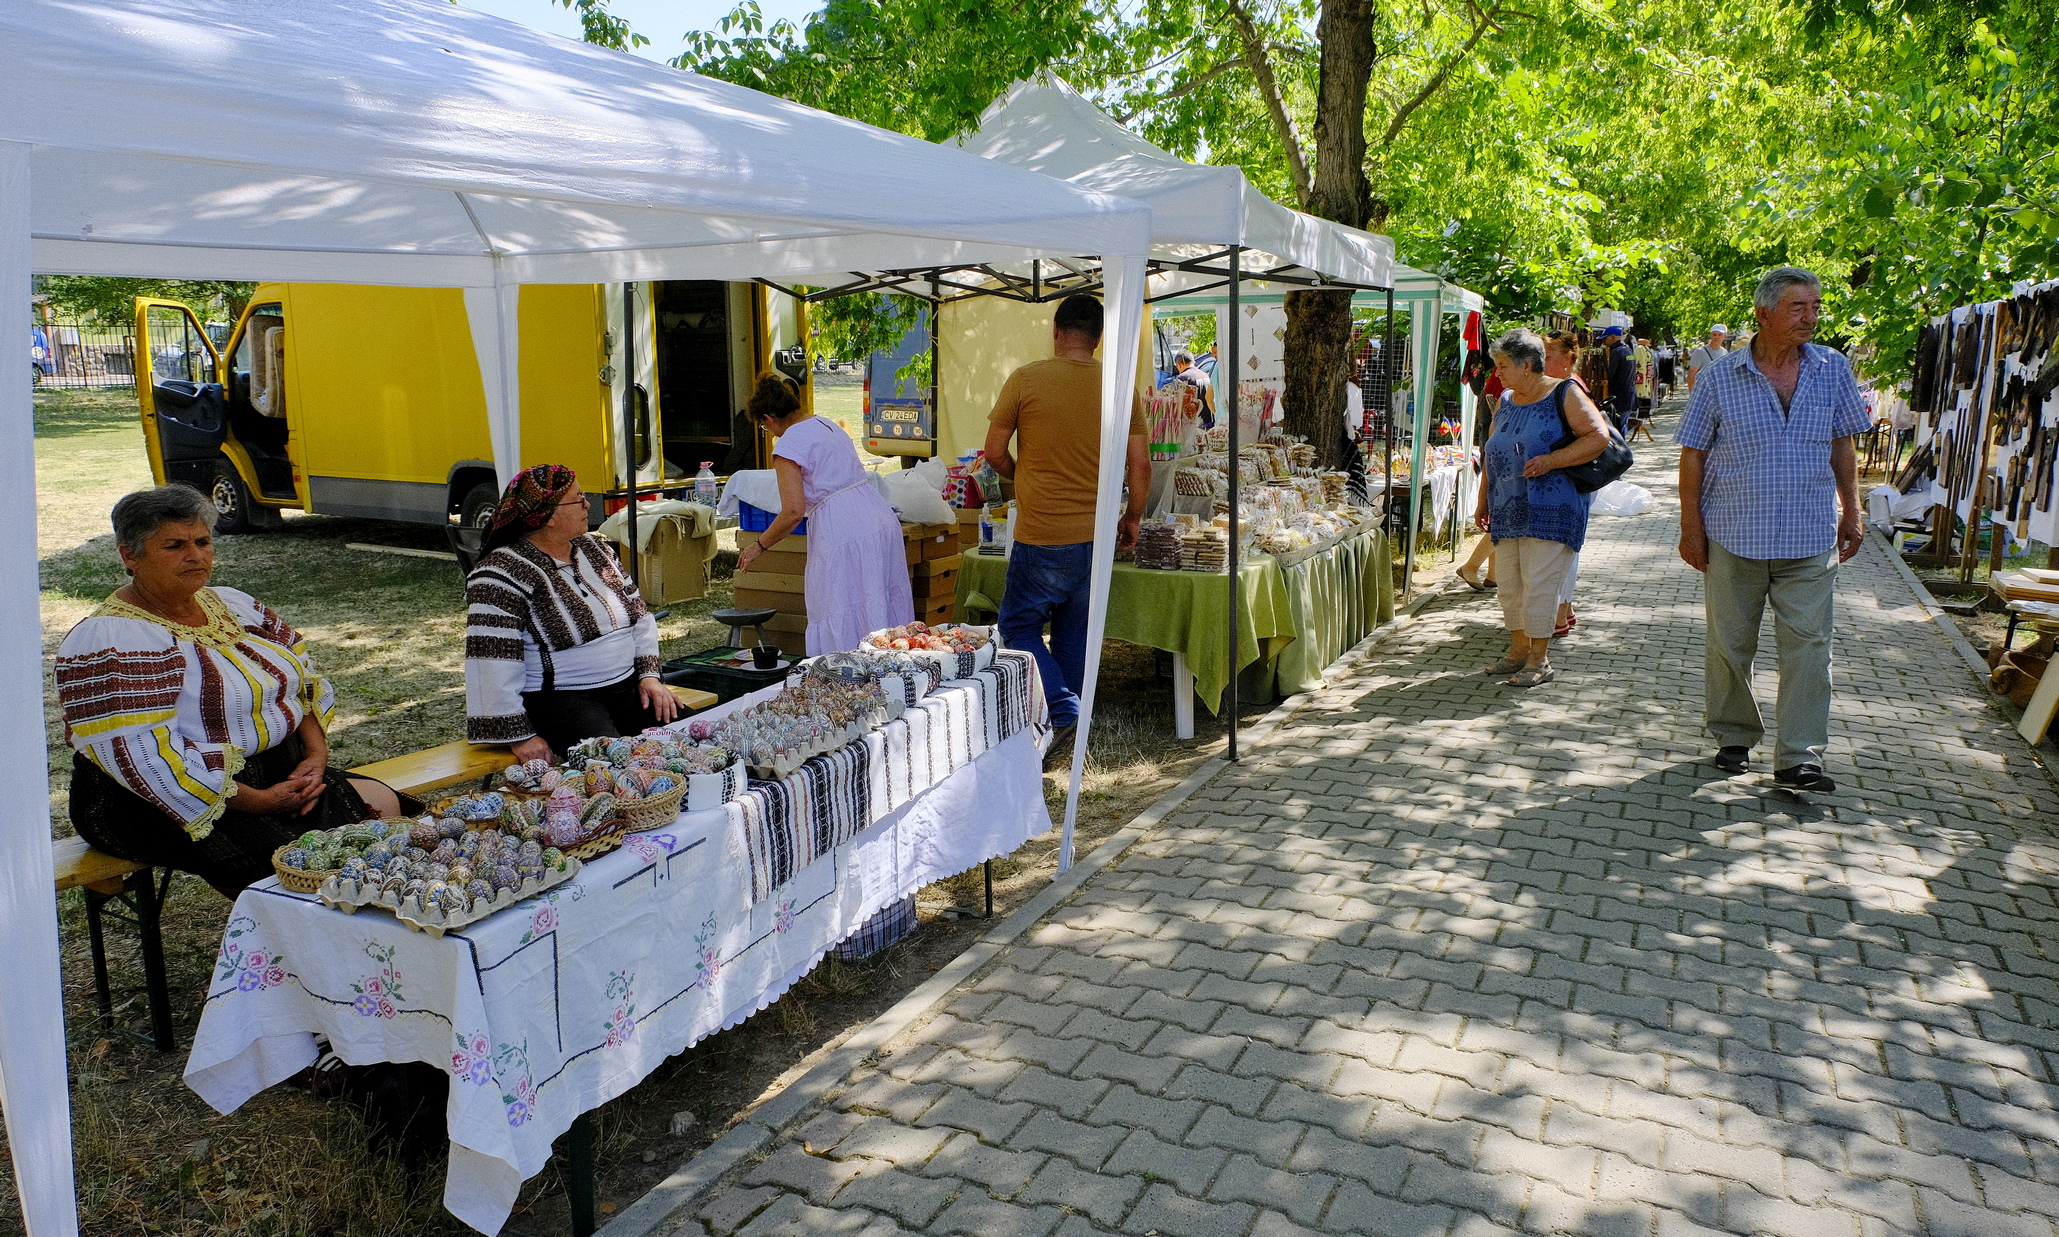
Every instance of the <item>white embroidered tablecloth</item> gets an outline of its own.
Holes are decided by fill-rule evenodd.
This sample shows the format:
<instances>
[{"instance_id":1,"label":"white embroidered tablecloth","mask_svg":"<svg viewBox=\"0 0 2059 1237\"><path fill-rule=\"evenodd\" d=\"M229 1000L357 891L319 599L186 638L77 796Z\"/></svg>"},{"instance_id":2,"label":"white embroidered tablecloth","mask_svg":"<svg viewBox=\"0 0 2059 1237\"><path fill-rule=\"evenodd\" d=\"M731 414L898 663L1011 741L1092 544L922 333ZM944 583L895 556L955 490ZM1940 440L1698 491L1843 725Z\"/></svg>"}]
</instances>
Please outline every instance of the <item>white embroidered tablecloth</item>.
<instances>
[{"instance_id":1,"label":"white embroidered tablecloth","mask_svg":"<svg viewBox=\"0 0 2059 1237\"><path fill-rule=\"evenodd\" d=\"M234 904L185 1078L216 1109L226 1113L315 1060L314 1034L322 1033L346 1062L425 1061L446 1068L452 1079L446 1113L452 1148L445 1207L482 1233L500 1230L524 1181L547 1163L553 1140L581 1114L632 1088L670 1056L764 1008L876 912L933 882L1005 853L1052 826L1042 798L1041 748L1048 736L1042 692L1031 669L1022 727L991 727L993 683L948 682L908 713L865 737L871 770L917 771L914 786L872 797L872 821L796 866L760 897L753 894L752 835L763 852L766 813L759 797L755 830L746 826L744 804L681 816L668 828L631 836L620 849L586 865L576 878L465 929L433 940L375 909L348 916L267 880L246 890Z\"/></svg>"}]
</instances>

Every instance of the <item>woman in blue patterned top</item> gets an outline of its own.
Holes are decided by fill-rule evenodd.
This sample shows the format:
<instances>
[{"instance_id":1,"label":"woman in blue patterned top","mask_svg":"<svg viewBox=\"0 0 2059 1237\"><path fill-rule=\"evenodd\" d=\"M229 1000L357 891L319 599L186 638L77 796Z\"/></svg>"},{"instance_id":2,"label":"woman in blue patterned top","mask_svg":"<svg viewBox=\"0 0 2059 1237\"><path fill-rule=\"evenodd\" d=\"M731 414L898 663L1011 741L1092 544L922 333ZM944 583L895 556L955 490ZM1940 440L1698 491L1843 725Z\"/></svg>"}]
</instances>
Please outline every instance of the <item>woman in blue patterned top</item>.
<instances>
[{"instance_id":1,"label":"woman in blue patterned top","mask_svg":"<svg viewBox=\"0 0 2059 1237\"><path fill-rule=\"evenodd\" d=\"M1561 587L1585 536L1591 496L1579 492L1559 470L1594 459L1606 449L1609 431L1601 413L1579 384L1546 376L1544 342L1532 331L1517 328L1496 340L1491 350L1505 392L1484 452L1485 468L1474 520L1495 541L1495 570L1504 619L1511 641L1509 653L1487 670L1494 675L1510 674L1509 684L1532 688L1556 677L1548 658ZM1579 436L1557 450L1552 449L1571 429Z\"/></svg>"}]
</instances>

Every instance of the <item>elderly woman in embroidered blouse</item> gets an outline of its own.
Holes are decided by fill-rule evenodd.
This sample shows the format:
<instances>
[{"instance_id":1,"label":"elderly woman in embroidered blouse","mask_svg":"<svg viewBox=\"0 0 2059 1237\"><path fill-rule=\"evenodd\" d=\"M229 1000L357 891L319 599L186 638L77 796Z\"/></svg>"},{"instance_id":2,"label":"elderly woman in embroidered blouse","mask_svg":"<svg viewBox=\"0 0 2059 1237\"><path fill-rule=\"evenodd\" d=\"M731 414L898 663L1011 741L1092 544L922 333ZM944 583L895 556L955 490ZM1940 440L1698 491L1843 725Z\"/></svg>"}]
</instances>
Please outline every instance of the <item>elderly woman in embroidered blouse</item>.
<instances>
[{"instance_id":1,"label":"elderly woman in embroidered blouse","mask_svg":"<svg viewBox=\"0 0 2059 1237\"><path fill-rule=\"evenodd\" d=\"M487 551L469 576L466 652L468 740L481 744L510 744L518 760L549 759L585 738L633 733L675 718L679 702L660 680L657 623L607 543L588 532L588 503L570 467L542 464L519 473L506 489L485 540Z\"/></svg>"},{"instance_id":2,"label":"elderly woman in embroidered blouse","mask_svg":"<svg viewBox=\"0 0 2059 1237\"><path fill-rule=\"evenodd\" d=\"M900 523L893 509L874 487L849 436L836 424L807 412L792 382L780 374L766 374L760 379L744 411L776 437L773 462L781 494L781 511L767 528L739 546L738 572L748 572L761 554L774 548L805 519L808 523L809 550L804 584L808 623L805 634L805 651L812 656L855 649L866 633L912 622L914 610Z\"/></svg>"},{"instance_id":3,"label":"elderly woman in embroidered blouse","mask_svg":"<svg viewBox=\"0 0 2059 1237\"><path fill-rule=\"evenodd\" d=\"M325 727L333 718L333 694L300 636L270 608L238 590L208 587L213 565L214 504L188 486L167 486L126 495L111 513L120 560L132 579L69 632L57 655L55 676L68 742L75 750L69 812L77 832L92 846L116 857L193 872L228 896L272 873L271 852L306 831L399 812L399 799L388 787L329 768Z\"/></svg>"}]
</instances>

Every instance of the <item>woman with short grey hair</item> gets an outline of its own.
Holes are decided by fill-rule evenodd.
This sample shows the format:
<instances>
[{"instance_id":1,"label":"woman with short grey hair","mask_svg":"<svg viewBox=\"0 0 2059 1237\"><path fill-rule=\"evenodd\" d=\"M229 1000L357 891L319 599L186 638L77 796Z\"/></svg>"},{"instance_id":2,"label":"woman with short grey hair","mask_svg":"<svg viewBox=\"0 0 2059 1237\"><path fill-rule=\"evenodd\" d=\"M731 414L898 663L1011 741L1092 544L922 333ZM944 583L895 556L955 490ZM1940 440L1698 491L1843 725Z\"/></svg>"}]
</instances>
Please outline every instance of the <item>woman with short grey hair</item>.
<instances>
[{"instance_id":1,"label":"woman with short grey hair","mask_svg":"<svg viewBox=\"0 0 2059 1237\"><path fill-rule=\"evenodd\" d=\"M76 831L93 847L118 858L196 873L228 898L272 872L271 854L304 832L400 812L400 798L387 786L328 768L326 727L334 717L333 693L300 635L266 605L235 589L210 587L216 510L208 498L187 486L174 485L128 494L112 510L117 553L130 580L70 631L60 648L54 673L68 742L75 750L69 812Z\"/></svg>"},{"instance_id":2,"label":"woman with short grey hair","mask_svg":"<svg viewBox=\"0 0 2059 1237\"><path fill-rule=\"evenodd\" d=\"M1559 470L1597 458L1609 444L1608 427L1598 408L1575 381L1547 376L1545 343L1532 331L1516 328L1495 340L1490 349L1505 394L1485 450L1485 465L1474 520L1495 542L1495 574L1510 646L1508 654L1487 669L1492 675L1509 675L1509 684L1529 688L1551 681L1557 675L1548 658L1563 584L1584 539L1590 502ZM1570 428L1576 438L1563 447L1555 446Z\"/></svg>"}]
</instances>

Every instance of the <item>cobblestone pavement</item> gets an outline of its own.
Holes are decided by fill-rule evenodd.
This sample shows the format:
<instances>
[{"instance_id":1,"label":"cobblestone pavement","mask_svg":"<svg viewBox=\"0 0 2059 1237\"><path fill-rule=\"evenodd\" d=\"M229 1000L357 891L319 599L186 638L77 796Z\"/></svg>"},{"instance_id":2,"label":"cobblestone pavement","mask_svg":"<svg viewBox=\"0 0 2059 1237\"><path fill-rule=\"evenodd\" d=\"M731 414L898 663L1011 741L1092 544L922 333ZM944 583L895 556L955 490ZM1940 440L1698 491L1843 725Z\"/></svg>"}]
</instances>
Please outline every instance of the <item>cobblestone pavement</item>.
<instances>
[{"instance_id":1,"label":"cobblestone pavement","mask_svg":"<svg viewBox=\"0 0 2059 1237\"><path fill-rule=\"evenodd\" d=\"M1447 597L1323 691L1242 764L1223 773L733 1181L673 1219L674 1231L712 1235L959 1233L984 1237L1356 1233L1395 1237L1507 1233L2055 1236L2059 1231L2059 850L2048 833L2055 793L1873 542L1841 577L1832 795L1796 799L1759 774L1727 780L1702 761L1699 578L1674 557L1673 450L1646 445L1637 478L1662 500L1644 517L1598 520L1583 563L1580 631L1560 649L1558 682L1526 694L1478 674L1502 640L1492 598Z\"/></svg>"}]
</instances>

